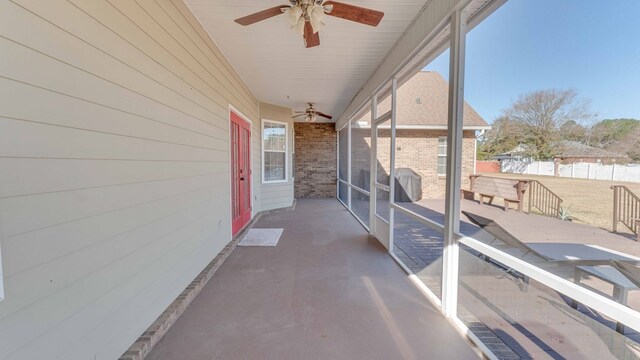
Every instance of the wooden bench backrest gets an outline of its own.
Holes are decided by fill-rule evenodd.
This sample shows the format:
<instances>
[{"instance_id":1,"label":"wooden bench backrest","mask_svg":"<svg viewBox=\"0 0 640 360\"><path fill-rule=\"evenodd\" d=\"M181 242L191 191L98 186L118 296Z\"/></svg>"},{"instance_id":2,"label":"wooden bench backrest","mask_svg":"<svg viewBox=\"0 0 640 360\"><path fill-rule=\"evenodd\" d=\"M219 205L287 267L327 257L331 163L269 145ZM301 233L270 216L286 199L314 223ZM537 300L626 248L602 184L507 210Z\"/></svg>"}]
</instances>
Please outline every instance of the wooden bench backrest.
<instances>
[{"instance_id":1,"label":"wooden bench backrest","mask_svg":"<svg viewBox=\"0 0 640 360\"><path fill-rule=\"evenodd\" d=\"M522 196L519 192L518 185L522 183L520 191L524 192L526 189L527 183L520 180L509 179L480 176L473 176L471 183L471 191L486 195L494 196L514 201L521 200Z\"/></svg>"}]
</instances>

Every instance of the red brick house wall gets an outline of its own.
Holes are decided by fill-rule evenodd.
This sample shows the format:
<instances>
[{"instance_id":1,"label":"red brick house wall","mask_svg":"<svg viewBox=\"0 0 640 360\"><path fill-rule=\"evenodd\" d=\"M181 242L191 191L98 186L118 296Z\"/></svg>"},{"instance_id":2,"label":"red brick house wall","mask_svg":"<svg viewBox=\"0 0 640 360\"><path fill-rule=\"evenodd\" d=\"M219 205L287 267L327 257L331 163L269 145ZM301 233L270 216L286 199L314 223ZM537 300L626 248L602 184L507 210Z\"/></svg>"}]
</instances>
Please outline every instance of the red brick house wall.
<instances>
[{"instance_id":1,"label":"red brick house wall","mask_svg":"<svg viewBox=\"0 0 640 360\"><path fill-rule=\"evenodd\" d=\"M333 124L317 123L295 123L295 194L296 198L311 197L336 197L336 147L337 135ZM442 199L445 195L445 176L437 175L438 163L438 138L447 136L445 130L421 130L400 129L396 130L396 167L412 169L422 176L423 199ZM352 128L352 184L368 189L368 178L364 179L362 170L368 173L369 169L371 148L370 129L364 128ZM475 131L463 131L462 188L469 188L469 175L474 174L475 144ZM389 175L390 167L390 130L381 129L379 134L378 143L378 172L384 174L379 182Z\"/></svg>"},{"instance_id":2,"label":"red brick house wall","mask_svg":"<svg viewBox=\"0 0 640 360\"><path fill-rule=\"evenodd\" d=\"M336 196L336 185L337 175L336 164L337 134L334 123L294 123L295 137L295 171L294 192L295 198L330 198Z\"/></svg>"},{"instance_id":3,"label":"red brick house wall","mask_svg":"<svg viewBox=\"0 0 640 360\"><path fill-rule=\"evenodd\" d=\"M445 195L445 176L437 175L438 153L438 138L447 136L445 130L421 130L399 129L396 132L396 168L411 168L422 176L422 183L423 199L443 199ZM357 185L363 183L365 179L360 179L360 169L366 169L370 161L368 157L370 153L370 129L364 129L352 128L352 182ZM462 178L462 188L469 188L469 175L474 174L475 144L475 131L463 131ZM389 175L389 168L390 130L381 130L378 139L378 171Z\"/></svg>"},{"instance_id":4,"label":"red brick house wall","mask_svg":"<svg viewBox=\"0 0 640 360\"><path fill-rule=\"evenodd\" d=\"M476 164L476 173L497 173L501 172L501 167L499 162L495 161L477 161Z\"/></svg>"}]
</instances>

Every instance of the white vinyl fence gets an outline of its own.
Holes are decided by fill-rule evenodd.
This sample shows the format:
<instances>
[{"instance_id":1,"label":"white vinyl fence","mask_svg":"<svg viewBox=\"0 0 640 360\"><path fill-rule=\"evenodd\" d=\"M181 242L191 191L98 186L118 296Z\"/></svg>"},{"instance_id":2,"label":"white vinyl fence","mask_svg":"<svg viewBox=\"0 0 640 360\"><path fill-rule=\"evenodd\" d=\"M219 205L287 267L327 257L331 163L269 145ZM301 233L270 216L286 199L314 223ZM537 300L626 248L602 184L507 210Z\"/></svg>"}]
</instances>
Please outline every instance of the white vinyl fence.
<instances>
[{"instance_id":1,"label":"white vinyl fence","mask_svg":"<svg viewBox=\"0 0 640 360\"><path fill-rule=\"evenodd\" d=\"M605 165L594 163L576 163L572 164L560 164L557 175L560 177L615 181L640 183L640 164L618 165ZM501 172L534 175L538 175L555 176L555 164L551 161L546 161L542 162L538 161L508 160L501 161Z\"/></svg>"}]
</instances>

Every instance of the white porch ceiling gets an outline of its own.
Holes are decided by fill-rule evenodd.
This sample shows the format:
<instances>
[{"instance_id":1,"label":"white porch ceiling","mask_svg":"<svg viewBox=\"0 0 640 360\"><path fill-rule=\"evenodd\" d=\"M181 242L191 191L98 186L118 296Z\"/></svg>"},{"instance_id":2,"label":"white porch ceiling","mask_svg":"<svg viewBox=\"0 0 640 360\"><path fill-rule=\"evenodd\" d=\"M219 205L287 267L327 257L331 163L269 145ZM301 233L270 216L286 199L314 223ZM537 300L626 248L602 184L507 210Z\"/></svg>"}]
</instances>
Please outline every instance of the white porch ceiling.
<instances>
[{"instance_id":1,"label":"white porch ceiling","mask_svg":"<svg viewBox=\"0 0 640 360\"><path fill-rule=\"evenodd\" d=\"M343 2L382 11L386 14L378 27L372 27L329 16L324 17L326 25L320 32L321 46L308 49L304 48L302 37L294 32L284 16L279 16L245 27L234 23L234 19L268 8L290 3L286 0L184 0L193 13L257 98L261 101L300 110L306 109L306 102L315 102L318 110L334 116L334 121L341 115L355 95L372 74L423 7L427 0L343 0Z\"/></svg>"}]
</instances>

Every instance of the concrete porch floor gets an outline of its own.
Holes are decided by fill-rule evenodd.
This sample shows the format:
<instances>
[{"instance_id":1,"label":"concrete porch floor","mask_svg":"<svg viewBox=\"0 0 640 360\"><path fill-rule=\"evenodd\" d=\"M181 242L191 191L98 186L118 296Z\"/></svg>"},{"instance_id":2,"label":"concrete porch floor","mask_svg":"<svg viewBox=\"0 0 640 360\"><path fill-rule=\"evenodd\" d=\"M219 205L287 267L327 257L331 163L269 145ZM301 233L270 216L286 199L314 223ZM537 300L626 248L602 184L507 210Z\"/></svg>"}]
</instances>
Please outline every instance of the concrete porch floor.
<instances>
[{"instance_id":1,"label":"concrete porch floor","mask_svg":"<svg viewBox=\"0 0 640 360\"><path fill-rule=\"evenodd\" d=\"M285 228L277 247L237 247L185 312L146 359L470 359L480 357L469 343L418 290L380 244L368 234L349 212L335 199L320 200L299 200L294 211L264 216L255 224L255 228Z\"/></svg>"}]
</instances>

